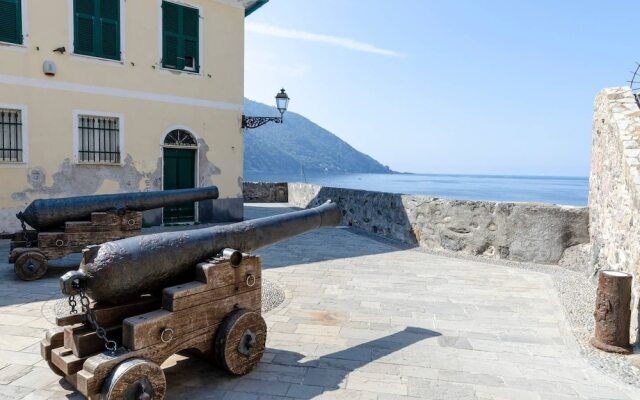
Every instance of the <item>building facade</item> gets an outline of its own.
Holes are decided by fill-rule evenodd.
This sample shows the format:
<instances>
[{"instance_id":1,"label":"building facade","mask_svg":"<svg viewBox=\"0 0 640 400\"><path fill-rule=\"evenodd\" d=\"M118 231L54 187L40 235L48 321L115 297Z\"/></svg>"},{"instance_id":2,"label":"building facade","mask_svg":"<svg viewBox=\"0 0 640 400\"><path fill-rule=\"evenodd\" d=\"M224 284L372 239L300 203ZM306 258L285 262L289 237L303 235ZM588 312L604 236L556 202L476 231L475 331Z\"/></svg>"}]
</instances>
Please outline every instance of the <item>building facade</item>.
<instances>
[{"instance_id":1,"label":"building facade","mask_svg":"<svg viewBox=\"0 0 640 400\"><path fill-rule=\"evenodd\" d=\"M221 193L218 200L199 203L195 206L145 212L145 221L149 224L196 221L205 222L243 219L242 202L243 139L241 127L244 86L244 18L267 1L263 0L0 0L0 232L10 232L20 227L15 214L35 199L107 193L158 190L217 185Z\"/></svg>"}]
</instances>

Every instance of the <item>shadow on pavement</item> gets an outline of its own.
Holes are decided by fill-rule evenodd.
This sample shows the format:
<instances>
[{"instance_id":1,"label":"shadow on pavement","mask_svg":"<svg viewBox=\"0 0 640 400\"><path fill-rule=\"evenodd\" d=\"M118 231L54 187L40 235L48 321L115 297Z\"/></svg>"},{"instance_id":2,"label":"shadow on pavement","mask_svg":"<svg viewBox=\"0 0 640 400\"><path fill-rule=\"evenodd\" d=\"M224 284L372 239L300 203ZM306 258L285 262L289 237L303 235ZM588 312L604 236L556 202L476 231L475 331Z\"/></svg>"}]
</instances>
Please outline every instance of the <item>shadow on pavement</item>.
<instances>
[{"instance_id":1,"label":"shadow on pavement","mask_svg":"<svg viewBox=\"0 0 640 400\"><path fill-rule=\"evenodd\" d=\"M237 398L241 398L241 393L251 393L255 395L287 396L302 399L311 399L325 392L339 389L341 384L350 373L372 362L426 339L441 336L439 332L421 328L407 327L402 331L349 348L308 360L300 353L272 348L267 348L265 355L272 360L260 363L256 369L244 377L234 378L196 357L185 358L164 369L167 380L168 390L167 397L179 399L199 398L204 395L214 396L217 391L221 396L227 391L237 392Z\"/></svg>"}]
</instances>

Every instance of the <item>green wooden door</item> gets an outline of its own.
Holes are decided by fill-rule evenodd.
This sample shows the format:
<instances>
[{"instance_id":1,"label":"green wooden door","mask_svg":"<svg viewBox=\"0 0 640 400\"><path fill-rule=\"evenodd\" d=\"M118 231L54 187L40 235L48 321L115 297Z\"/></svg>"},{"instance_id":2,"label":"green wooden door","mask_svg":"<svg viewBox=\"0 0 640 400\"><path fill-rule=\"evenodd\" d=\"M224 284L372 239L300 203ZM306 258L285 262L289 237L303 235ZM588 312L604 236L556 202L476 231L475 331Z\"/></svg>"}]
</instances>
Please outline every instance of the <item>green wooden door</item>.
<instances>
[{"instance_id":1,"label":"green wooden door","mask_svg":"<svg viewBox=\"0 0 640 400\"><path fill-rule=\"evenodd\" d=\"M164 148L164 190L192 188L195 187L195 161L196 149L186 149ZM175 206L164 208L163 217L163 223L193 222L195 219L195 207L194 203L186 203Z\"/></svg>"}]
</instances>

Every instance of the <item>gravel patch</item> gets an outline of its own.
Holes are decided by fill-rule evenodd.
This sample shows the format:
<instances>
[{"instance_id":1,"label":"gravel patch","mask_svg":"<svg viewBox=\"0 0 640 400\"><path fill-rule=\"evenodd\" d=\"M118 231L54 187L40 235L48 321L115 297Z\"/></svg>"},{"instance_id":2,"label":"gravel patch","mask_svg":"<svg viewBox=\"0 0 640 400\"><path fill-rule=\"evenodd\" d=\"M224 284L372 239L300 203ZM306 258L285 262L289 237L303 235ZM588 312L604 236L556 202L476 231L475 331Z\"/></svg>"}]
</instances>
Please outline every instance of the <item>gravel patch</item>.
<instances>
[{"instance_id":1,"label":"gravel patch","mask_svg":"<svg viewBox=\"0 0 640 400\"><path fill-rule=\"evenodd\" d=\"M262 278L262 312L266 313L274 309L284 302L285 298L285 292L283 288L279 285L269 280Z\"/></svg>"}]
</instances>

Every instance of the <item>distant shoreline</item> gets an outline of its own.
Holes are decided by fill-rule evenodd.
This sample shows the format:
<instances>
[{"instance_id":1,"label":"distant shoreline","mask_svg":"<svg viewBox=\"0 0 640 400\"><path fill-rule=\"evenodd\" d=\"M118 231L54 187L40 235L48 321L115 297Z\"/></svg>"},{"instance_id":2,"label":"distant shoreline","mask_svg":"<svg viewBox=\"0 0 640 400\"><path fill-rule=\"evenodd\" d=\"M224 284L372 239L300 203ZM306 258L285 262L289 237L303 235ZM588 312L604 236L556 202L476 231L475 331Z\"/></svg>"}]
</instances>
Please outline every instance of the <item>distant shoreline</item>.
<instances>
[{"instance_id":1,"label":"distant shoreline","mask_svg":"<svg viewBox=\"0 0 640 400\"><path fill-rule=\"evenodd\" d=\"M463 200L484 201L529 202L586 206L588 202L589 177L561 176L495 175L479 174L429 174L407 173L337 173L301 171L293 174L279 173L262 174L258 173L246 173L244 181L249 182L253 181L272 182L299 182L331 187L392 193L397 193Z\"/></svg>"},{"instance_id":2,"label":"distant shoreline","mask_svg":"<svg viewBox=\"0 0 640 400\"><path fill-rule=\"evenodd\" d=\"M405 175L422 176L445 177L463 177L486 178L528 179L567 179L580 180L589 179L589 176L554 175L529 175L507 174L475 174L453 173L432 173L410 172L391 171L387 172L360 172L320 171L311 171L305 170L305 174L309 176L339 176L358 175L362 174L371 175ZM250 175L301 175L300 171L292 172L278 172L267 174L253 171L251 172L245 172L245 176Z\"/></svg>"}]
</instances>

